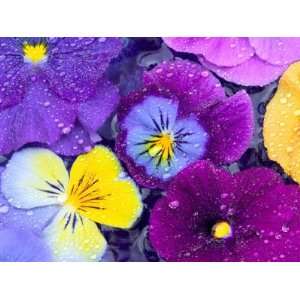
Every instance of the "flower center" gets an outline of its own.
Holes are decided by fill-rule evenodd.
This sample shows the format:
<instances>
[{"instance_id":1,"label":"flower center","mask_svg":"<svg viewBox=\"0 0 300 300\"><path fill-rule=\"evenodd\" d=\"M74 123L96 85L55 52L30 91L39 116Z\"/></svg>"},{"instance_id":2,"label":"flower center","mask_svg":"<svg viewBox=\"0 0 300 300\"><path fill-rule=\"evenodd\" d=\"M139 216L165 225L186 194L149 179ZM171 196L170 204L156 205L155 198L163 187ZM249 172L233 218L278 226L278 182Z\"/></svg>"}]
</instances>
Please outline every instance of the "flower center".
<instances>
[{"instance_id":1,"label":"flower center","mask_svg":"<svg viewBox=\"0 0 300 300\"><path fill-rule=\"evenodd\" d=\"M33 44L25 43L23 46L24 59L34 64L36 64L40 62L45 60L47 56L47 46L43 43Z\"/></svg>"},{"instance_id":2,"label":"flower center","mask_svg":"<svg viewBox=\"0 0 300 300\"><path fill-rule=\"evenodd\" d=\"M166 162L171 160L174 155L174 148L173 150L174 142L174 138L171 132L165 131L151 137L150 137L145 146L150 156L155 157L159 157L160 161L162 162Z\"/></svg>"},{"instance_id":3,"label":"flower center","mask_svg":"<svg viewBox=\"0 0 300 300\"><path fill-rule=\"evenodd\" d=\"M224 239L230 237L232 234L232 229L230 225L227 221L219 221L221 222L217 222L212 228L212 236L217 239Z\"/></svg>"}]
</instances>

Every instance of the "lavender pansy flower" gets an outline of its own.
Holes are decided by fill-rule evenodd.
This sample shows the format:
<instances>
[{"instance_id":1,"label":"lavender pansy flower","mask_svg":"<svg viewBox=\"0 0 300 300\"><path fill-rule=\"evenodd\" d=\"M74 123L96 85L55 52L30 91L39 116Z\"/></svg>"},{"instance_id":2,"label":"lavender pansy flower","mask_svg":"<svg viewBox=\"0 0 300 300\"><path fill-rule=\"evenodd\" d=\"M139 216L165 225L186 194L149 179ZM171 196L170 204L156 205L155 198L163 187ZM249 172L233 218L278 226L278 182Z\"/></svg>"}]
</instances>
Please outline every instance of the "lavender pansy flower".
<instances>
[{"instance_id":1,"label":"lavender pansy flower","mask_svg":"<svg viewBox=\"0 0 300 300\"><path fill-rule=\"evenodd\" d=\"M218 164L225 164L239 159L250 143L253 131L253 114L251 101L245 90L227 98L220 83L213 75L198 64L179 59L171 62L165 62L144 74L142 88L122 98L118 112L118 122L120 131L117 137L116 149L119 156L126 164L130 173L139 184L148 187L162 187L176 174L185 167L199 159L208 158Z\"/></svg>"},{"instance_id":2,"label":"lavender pansy flower","mask_svg":"<svg viewBox=\"0 0 300 300\"><path fill-rule=\"evenodd\" d=\"M118 89L106 80L103 74L112 58L116 57L120 51L122 46L121 40L117 38L32 38L25 39L17 38L0 38L0 125L2 129L0 135L0 153L5 154L9 153L28 143L38 142L49 146L60 154L73 155L89 150L93 142L90 137L100 127L115 108L118 102Z\"/></svg>"},{"instance_id":3,"label":"lavender pansy flower","mask_svg":"<svg viewBox=\"0 0 300 300\"><path fill-rule=\"evenodd\" d=\"M157 201L150 217L149 237L153 246L162 258L169 261L300 261L300 202L300 188L296 185L285 185L274 171L266 168L252 168L232 175L226 171L215 167L209 161L199 161L184 170L176 176L168 188L166 196Z\"/></svg>"},{"instance_id":4,"label":"lavender pansy flower","mask_svg":"<svg viewBox=\"0 0 300 300\"><path fill-rule=\"evenodd\" d=\"M191 38L163 38L164 42L170 47L177 51L196 54L203 65L221 77L228 81L247 86L263 86L275 80L287 69L288 65L300 59L300 38L270 37L266 38L262 37L257 38L233 37L235 38L221 37L193 37Z\"/></svg>"}]
</instances>

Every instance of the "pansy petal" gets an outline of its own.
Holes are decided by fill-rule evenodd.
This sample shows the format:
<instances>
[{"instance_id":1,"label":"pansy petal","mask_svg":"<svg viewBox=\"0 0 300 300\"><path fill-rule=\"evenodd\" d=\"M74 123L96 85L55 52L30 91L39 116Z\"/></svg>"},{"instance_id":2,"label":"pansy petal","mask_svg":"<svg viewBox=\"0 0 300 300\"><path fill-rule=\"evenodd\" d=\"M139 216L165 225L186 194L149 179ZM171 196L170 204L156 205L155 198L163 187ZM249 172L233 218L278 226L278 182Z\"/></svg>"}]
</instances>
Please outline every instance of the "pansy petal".
<instances>
[{"instance_id":1,"label":"pansy petal","mask_svg":"<svg viewBox=\"0 0 300 300\"><path fill-rule=\"evenodd\" d=\"M118 89L109 82L104 80L99 84L97 88L97 92L95 96L87 101L80 104L78 111L78 117L81 124L86 130L90 132L94 132L98 130L102 126L106 120L112 113L115 109L119 101Z\"/></svg>"},{"instance_id":2,"label":"pansy petal","mask_svg":"<svg viewBox=\"0 0 300 300\"><path fill-rule=\"evenodd\" d=\"M203 261L208 260L215 261L227 255L225 250L223 255L222 245L213 249L210 245L209 239L204 236L202 227L211 221L211 215L217 214L220 206L224 206L224 217L231 197L230 192L232 189L232 178L230 174L223 170L217 169L210 163L206 161L200 161L186 168L173 179L168 188L167 195L156 202L151 214L150 221L149 235L151 243L161 257L169 261Z\"/></svg>"},{"instance_id":3,"label":"pansy petal","mask_svg":"<svg viewBox=\"0 0 300 300\"><path fill-rule=\"evenodd\" d=\"M51 49L47 64L42 65L42 70L45 76L48 80L50 86L58 95L64 99L72 102L76 102L89 99L95 92L98 80L103 74L112 58L116 57L119 53L122 47L122 41L118 38L93 38L92 40L89 38L61 38L55 42L55 46Z\"/></svg>"},{"instance_id":4,"label":"pansy petal","mask_svg":"<svg viewBox=\"0 0 300 300\"><path fill-rule=\"evenodd\" d=\"M115 156L108 148L97 146L89 153L79 156L73 165L71 172L71 176L68 194L68 203L77 209L78 213L96 222L116 227L125 228L129 228L140 215L142 206L138 190L134 183L129 179L119 179L122 170L118 160Z\"/></svg>"},{"instance_id":5,"label":"pansy petal","mask_svg":"<svg viewBox=\"0 0 300 300\"><path fill-rule=\"evenodd\" d=\"M28 89L25 98L23 102L0 112L0 125L2 129L0 133L0 152L5 154L17 149L26 144L35 142L44 143L49 145L57 141L64 132L70 130L76 118L76 113L74 107L63 101L53 94L52 94L44 83L31 84Z\"/></svg>"},{"instance_id":6,"label":"pansy petal","mask_svg":"<svg viewBox=\"0 0 300 300\"><path fill-rule=\"evenodd\" d=\"M292 37L294 38L288 37L257 37L255 38L249 38L250 43L255 49L256 54L262 59L270 63L277 65L286 65L291 63L300 59L300 38Z\"/></svg>"},{"instance_id":7,"label":"pansy petal","mask_svg":"<svg viewBox=\"0 0 300 300\"><path fill-rule=\"evenodd\" d=\"M263 86L275 80L287 69L287 65L274 65L264 61L257 56L253 56L242 64L232 67L221 67L211 63L206 60L202 57L198 57L201 64L221 77L228 81L245 86Z\"/></svg>"},{"instance_id":8,"label":"pansy petal","mask_svg":"<svg viewBox=\"0 0 300 300\"><path fill-rule=\"evenodd\" d=\"M263 130L265 147L267 148L268 156L273 160L277 162L282 166L286 173L290 175L293 172L297 174L296 150L298 152L296 147L299 141L300 125L300 83L299 79L300 71L300 63L295 63L289 67L287 71L283 75L280 80L278 88L276 93L267 106L264 122Z\"/></svg>"},{"instance_id":9,"label":"pansy petal","mask_svg":"<svg viewBox=\"0 0 300 300\"><path fill-rule=\"evenodd\" d=\"M62 209L56 217L44 231L44 238L51 251L55 261L99 261L106 250L106 241L95 223L84 217L77 214L72 210L69 210L67 207Z\"/></svg>"},{"instance_id":10,"label":"pansy petal","mask_svg":"<svg viewBox=\"0 0 300 300\"><path fill-rule=\"evenodd\" d=\"M108 182L101 185L101 189L107 194L102 198L98 206L93 206L93 202L86 202L85 206L81 206L84 210L79 213L98 223L114 227L127 229L133 225L140 215L142 211L142 207L141 198L137 187L131 179L124 179L109 183Z\"/></svg>"},{"instance_id":11,"label":"pansy petal","mask_svg":"<svg viewBox=\"0 0 300 300\"><path fill-rule=\"evenodd\" d=\"M203 123L204 127L208 133L209 139L207 147L207 158L210 158L215 163L219 164L232 162L240 158L243 153L245 152L251 141L254 131L254 114L250 97L245 91L240 91L226 100L217 104L217 105L212 106L210 113L207 112L203 115L199 114L199 118Z\"/></svg>"},{"instance_id":12,"label":"pansy petal","mask_svg":"<svg viewBox=\"0 0 300 300\"><path fill-rule=\"evenodd\" d=\"M219 66L235 66L244 62L254 55L254 50L249 43L248 38L238 37L213 37L209 38L197 37L190 38L164 38L163 40L172 48L177 51L186 52L197 54L201 54L210 62Z\"/></svg>"},{"instance_id":13,"label":"pansy petal","mask_svg":"<svg viewBox=\"0 0 300 300\"><path fill-rule=\"evenodd\" d=\"M72 166L70 174L70 178L69 193L71 192L73 185L76 185L80 182L81 178L87 177L92 177L101 181L109 182L112 181L118 177L122 170L120 163L115 155L107 148L103 146L96 146L89 152L85 154L78 156Z\"/></svg>"},{"instance_id":14,"label":"pansy petal","mask_svg":"<svg viewBox=\"0 0 300 300\"><path fill-rule=\"evenodd\" d=\"M82 126L79 122L76 122L73 128L67 133L62 136L56 143L52 144L50 148L57 153L61 155L70 156L74 156L82 153L91 150L93 143L91 139L90 135Z\"/></svg>"},{"instance_id":15,"label":"pansy petal","mask_svg":"<svg viewBox=\"0 0 300 300\"><path fill-rule=\"evenodd\" d=\"M2 174L1 188L4 195L8 200L10 204L17 208L29 209L39 207L56 204L60 204L64 199L64 195L68 182L68 174L63 162L59 157L49 150L40 148L27 148L15 153L14 154L8 163L5 170Z\"/></svg>"},{"instance_id":16,"label":"pansy petal","mask_svg":"<svg viewBox=\"0 0 300 300\"><path fill-rule=\"evenodd\" d=\"M14 229L10 228L0 229L0 262L42 262L51 261L52 257L49 249L42 239L31 232L27 230Z\"/></svg>"}]
</instances>

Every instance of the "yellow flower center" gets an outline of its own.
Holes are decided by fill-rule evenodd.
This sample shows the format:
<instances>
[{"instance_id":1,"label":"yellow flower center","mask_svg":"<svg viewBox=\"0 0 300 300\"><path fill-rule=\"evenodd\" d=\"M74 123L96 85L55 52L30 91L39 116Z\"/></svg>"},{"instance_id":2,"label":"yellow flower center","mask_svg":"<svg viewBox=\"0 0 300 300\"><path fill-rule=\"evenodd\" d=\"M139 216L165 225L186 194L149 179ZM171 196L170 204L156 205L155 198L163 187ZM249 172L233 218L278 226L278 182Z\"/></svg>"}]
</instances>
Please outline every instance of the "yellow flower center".
<instances>
[{"instance_id":1,"label":"yellow flower center","mask_svg":"<svg viewBox=\"0 0 300 300\"><path fill-rule=\"evenodd\" d=\"M46 45L42 43L36 44L35 45L26 43L23 46L23 51L25 59L30 62L34 64L36 64L42 61L46 58L47 52L47 47Z\"/></svg>"},{"instance_id":2,"label":"yellow flower center","mask_svg":"<svg viewBox=\"0 0 300 300\"><path fill-rule=\"evenodd\" d=\"M214 238L218 239L222 239L230 237L232 233L232 229L229 223L225 221L220 221L215 224L212 229L212 234Z\"/></svg>"},{"instance_id":3,"label":"yellow flower center","mask_svg":"<svg viewBox=\"0 0 300 300\"><path fill-rule=\"evenodd\" d=\"M173 156L174 155L173 146L174 142L174 138L172 134L168 132L163 132L158 135L154 136L150 139L149 140L146 145L147 150L150 156L154 157L158 156L162 158L160 159L165 162L166 161L170 160Z\"/></svg>"}]
</instances>

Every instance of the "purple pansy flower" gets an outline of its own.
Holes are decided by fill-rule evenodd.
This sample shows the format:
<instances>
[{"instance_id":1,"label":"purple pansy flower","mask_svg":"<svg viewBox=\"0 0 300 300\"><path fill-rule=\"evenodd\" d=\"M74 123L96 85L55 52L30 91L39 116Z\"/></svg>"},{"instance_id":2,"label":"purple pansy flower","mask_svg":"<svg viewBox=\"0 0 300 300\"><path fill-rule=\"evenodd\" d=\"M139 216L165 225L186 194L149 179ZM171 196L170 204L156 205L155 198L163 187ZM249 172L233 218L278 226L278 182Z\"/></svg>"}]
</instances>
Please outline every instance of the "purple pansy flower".
<instances>
[{"instance_id":1,"label":"purple pansy flower","mask_svg":"<svg viewBox=\"0 0 300 300\"><path fill-rule=\"evenodd\" d=\"M115 108L118 102L118 89L106 80L103 74L112 58L116 57L122 48L121 39L114 38L0 38L0 125L2 129L0 135L0 154L6 154L12 152L27 143L39 142L48 145L58 153L68 155L75 155L84 151L88 151L93 143L93 135Z\"/></svg>"},{"instance_id":2,"label":"purple pansy flower","mask_svg":"<svg viewBox=\"0 0 300 300\"><path fill-rule=\"evenodd\" d=\"M149 237L153 246L161 257L169 261L300 261L300 256L300 188L296 185L285 185L274 171L266 168L252 168L232 175L226 171L215 167L209 161L199 161L187 168L177 175L169 186L166 195L156 203L150 218Z\"/></svg>"},{"instance_id":3,"label":"purple pansy flower","mask_svg":"<svg viewBox=\"0 0 300 300\"><path fill-rule=\"evenodd\" d=\"M177 51L196 54L203 65L221 77L228 81L247 86L263 86L275 80L287 69L288 65L300 59L300 38L286 38L282 37L254 38L236 37L232 38L224 37L192 37L190 38L163 38L167 45Z\"/></svg>"},{"instance_id":4,"label":"purple pansy flower","mask_svg":"<svg viewBox=\"0 0 300 300\"><path fill-rule=\"evenodd\" d=\"M225 164L239 159L247 148L251 140L253 131L253 114L251 100L246 91L241 91L230 97L226 97L220 82L208 71L197 64L177 59L177 60L163 63L144 74L142 88L121 99L118 114L118 119L120 132L117 137L116 150L120 157L126 164L129 171L138 183L147 187L163 187L175 175L185 167L199 159L208 158L217 164Z\"/></svg>"}]
</instances>

